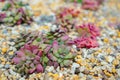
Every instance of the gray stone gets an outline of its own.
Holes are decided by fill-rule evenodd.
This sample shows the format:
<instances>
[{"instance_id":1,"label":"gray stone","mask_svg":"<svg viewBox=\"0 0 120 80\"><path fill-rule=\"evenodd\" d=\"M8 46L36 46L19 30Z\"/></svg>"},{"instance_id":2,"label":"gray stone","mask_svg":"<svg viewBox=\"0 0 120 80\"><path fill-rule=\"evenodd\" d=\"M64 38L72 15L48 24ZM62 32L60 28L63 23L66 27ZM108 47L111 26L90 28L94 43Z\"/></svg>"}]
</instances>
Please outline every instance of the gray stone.
<instances>
[{"instance_id":1,"label":"gray stone","mask_svg":"<svg viewBox=\"0 0 120 80\"><path fill-rule=\"evenodd\" d=\"M5 66L1 64L0 63L0 68L3 68Z\"/></svg>"},{"instance_id":2,"label":"gray stone","mask_svg":"<svg viewBox=\"0 0 120 80\"><path fill-rule=\"evenodd\" d=\"M4 66L6 69L10 68L10 66L11 65L7 64Z\"/></svg>"}]
</instances>

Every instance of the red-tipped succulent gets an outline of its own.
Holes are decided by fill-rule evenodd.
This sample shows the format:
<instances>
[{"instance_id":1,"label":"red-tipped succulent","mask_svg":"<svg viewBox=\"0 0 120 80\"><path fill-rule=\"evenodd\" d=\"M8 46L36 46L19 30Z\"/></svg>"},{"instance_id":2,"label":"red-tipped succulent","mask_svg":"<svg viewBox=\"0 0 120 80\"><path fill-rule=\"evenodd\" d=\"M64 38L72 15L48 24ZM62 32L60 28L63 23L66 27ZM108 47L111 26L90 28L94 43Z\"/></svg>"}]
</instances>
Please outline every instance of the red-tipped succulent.
<instances>
[{"instance_id":1,"label":"red-tipped succulent","mask_svg":"<svg viewBox=\"0 0 120 80\"><path fill-rule=\"evenodd\" d=\"M83 0L82 5L82 7L83 9L96 10L98 9L100 4L102 4L104 0Z\"/></svg>"},{"instance_id":2,"label":"red-tipped succulent","mask_svg":"<svg viewBox=\"0 0 120 80\"><path fill-rule=\"evenodd\" d=\"M13 59L14 65L15 63L18 70L18 72L26 74L24 73L42 72L43 72L43 69L44 71L42 64L40 62L41 57L43 53L42 52L39 48L38 46L29 44L25 44L23 47L22 46L20 50L16 52L16 55Z\"/></svg>"},{"instance_id":3,"label":"red-tipped succulent","mask_svg":"<svg viewBox=\"0 0 120 80\"><path fill-rule=\"evenodd\" d=\"M98 44L96 38L96 37L100 35L100 31L98 27L97 28L94 24L90 23L86 23L88 24L79 25L81 26L76 26L76 30L78 31L79 35L79 37L74 40L75 43L77 47L81 48L85 47L83 48L93 48L98 46Z\"/></svg>"},{"instance_id":4,"label":"red-tipped succulent","mask_svg":"<svg viewBox=\"0 0 120 80\"><path fill-rule=\"evenodd\" d=\"M96 37L100 35L100 31L99 28L92 23L85 23L85 24L77 26L76 27L77 32L78 30L79 35L83 35L81 36L85 35L84 36L92 37Z\"/></svg>"},{"instance_id":5,"label":"red-tipped succulent","mask_svg":"<svg viewBox=\"0 0 120 80\"><path fill-rule=\"evenodd\" d=\"M16 64L17 70L18 72L26 74L37 72L43 72L46 66L54 66L52 67L57 68L59 66L61 67L68 66L70 65L76 54L76 52L73 52L72 45L72 44L68 43L72 40L71 39L68 35L61 31L57 30L57 32L52 32L54 31L47 33L49 34L37 36L35 34L33 37L33 39L35 35L37 37L32 41L32 40L29 41L22 47L16 52L16 56L13 59L14 64ZM30 42L31 41L33 42Z\"/></svg>"},{"instance_id":6,"label":"red-tipped succulent","mask_svg":"<svg viewBox=\"0 0 120 80\"><path fill-rule=\"evenodd\" d=\"M6 14L4 13L0 13L0 22L3 22L4 18L6 18Z\"/></svg>"},{"instance_id":7,"label":"red-tipped succulent","mask_svg":"<svg viewBox=\"0 0 120 80\"><path fill-rule=\"evenodd\" d=\"M80 11L73 8L62 8L60 9L61 11L57 13L56 18L57 16L57 23L62 26L62 28L69 32L70 30L74 28L76 22L75 18L78 17L78 16L80 12Z\"/></svg>"},{"instance_id":8,"label":"red-tipped succulent","mask_svg":"<svg viewBox=\"0 0 120 80\"><path fill-rule=\"evenodd\" d=\"M98 47L98 44L96 39L92 39L91 37L78 37L80 38L76 38L74 42L75 42L76 46L79 48L93 48Z\"/></svg>"},{"instance_id":9,"label":"red-tipped succulent","mask_svg":"<svg viewBox=\"0 0 120 80\"><path fill-rule=\"evenodd\" d=\"M2 7L2 12L5 12L3 13L4 14L0 13L0 21L1 23L0 24L6 24L10 26L18 25L23 24L29 24L33 21L32 17L32 13L30 11L26 6L25 4L24 4L20 1L16 1L16 2L13 0L6 0L6 2L3 8Z\"/></svg>"},{"instance_id":10,"label":"red-tipped succulent","mask_svg":"<svg viewBox=\"0 0 120 80\"><path fill-rule=\"evenodd\" d=\"M4 2L6 0L0 0L0 2Z\"/></svg>"}]
</instances>

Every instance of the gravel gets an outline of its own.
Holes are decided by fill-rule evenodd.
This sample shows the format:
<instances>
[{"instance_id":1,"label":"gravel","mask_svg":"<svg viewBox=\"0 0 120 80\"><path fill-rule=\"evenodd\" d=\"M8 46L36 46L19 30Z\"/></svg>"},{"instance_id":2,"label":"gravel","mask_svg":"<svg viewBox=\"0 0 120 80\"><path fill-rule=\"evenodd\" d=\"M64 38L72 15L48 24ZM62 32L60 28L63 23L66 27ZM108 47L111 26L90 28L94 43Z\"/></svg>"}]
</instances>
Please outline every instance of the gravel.
<instances>
[{"instance_id":1,"label":"gravel","mask_svg":"<svg viewBox=\"0 0 120 80\"><path fill-rule=\"evenodd\" d=\"M100 37L97 38L98 44L99 42L99 47L95 48L87 49L83 48L78 51L78 53L81 53L76 56L80 56L80 58L76 57L75 60L70 67L64 68L66 67L61 68L61 67L54 69L54 67L47 66L44 73L37 74L39 73L30 74L27 78L29 78L29 80L57 80L55 75L58 75L58 77L60 80L64 79L65 80L77 80L77 77L79 77L79 79L78 80L120 80L120 35L119 37L120 33L118 35L118 30L113 27L115 26L109 26L109 23L113 23L118 22L120 21L120 17L119 13L120 13L117 7L114 6L119 4L119 0L107 0L110 2L105 2L104 5L102 5L98 11L95 11L81 10L81 14L80 23L84 22L88 22L92 21L97 24L100 28L101 29L101 33ZM13 65L11 60L15 54L16 49L14 46L15 42L14 41L18 38L20 37L20 33L27 32L29 32L37 30L44 32L42 33L46 33L50 30L47 30L41 27L48 26L52 31L60 26L53 25L53 23L52 23L55 19L55 18L54 14L50 15L44 15L38 16L32 24L27 26L26 25L22 25L11 27L9 27L5 25L0 25L0 71L1 80L7 80L7 77L9 78L8 80L11 80L13 77L13 80L28 80L25 76L20 74L14 71L15 69L14 65ZM75 38L77 34L75 32L71 32L70 35L70 37ZM61 4L57 3L57 1L59 2L60 0L55 0L56 5L60 5L64 6L65 4L61 2ZM1 52L3 48L7 48L7 52L5 53ZM32 4L27 0L22 0L26 3ZM71 3L67 5L68 7L72 5ZM82 61L79 63L76 61L78 60ZM108 40L108 42L105 41L106 37ZM76 47L74 44L73 48L75 49ZM46 1L45 0L44 3L49 3ZM50 14L52 12L51 8L50 10ZM8 54L11 52L13 52L13 54ZM38 1L42 2L44 2L41 0ZM51 1L48 6L52 3ZM116 18L117 20L113 19ZM43 12L45 11L43 10L42 10ZM47 76L47 77L44 76L48 75ZM38 76L39 74L39 78Z\"/></svg>"}]
</instances>

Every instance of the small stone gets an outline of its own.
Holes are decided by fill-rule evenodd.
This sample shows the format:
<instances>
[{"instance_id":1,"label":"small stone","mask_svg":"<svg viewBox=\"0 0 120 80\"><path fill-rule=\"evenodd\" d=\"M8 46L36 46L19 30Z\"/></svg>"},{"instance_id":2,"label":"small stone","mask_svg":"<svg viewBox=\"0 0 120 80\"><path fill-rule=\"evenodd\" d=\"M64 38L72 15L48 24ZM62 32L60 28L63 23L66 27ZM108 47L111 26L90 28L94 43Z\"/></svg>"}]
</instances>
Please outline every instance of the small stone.
<instances>
[{"instance_id":1,"label":"small stone","mask_svg":"<svg viewBox=\"0 0 120 80\"><path fill-rule=\"evenodd\" d=\"M2 64L0 64L0 68L3 68L5 66Z\"/></svg>"},{"instance_id":2,"label":"small stone","mask_svg":"<svg viewBox=\"0 0 120 80\"><path fill-rule=\"evenodd\" d=\"M104 38L103 42L104 41L106 43L110 42L109 41L109 39L108 38Z\"/></svg>"},{"instance_id":3,"label":"small stone","mask_svg":"<svg viewBox=\"0 0 120 80\"><path fill-rule=\"evenodd\" d=\"M78 68L75 69L75 74L79 74L80 73L80 69Z\"/></svg>"},{"instance_id":4,"label":"small stone","mask_svg":"<svg viewBox=\"0 0 120 80\"><path fill-rule=\"evenodd\" d=\"M11 51L7 54L12 55L15 53L12 51Z\"/></svg>"},{"instance_id":5,"label":"small stone","mask_svg":"<svg viewBox=\"0 0 120 80\"><path fill-rule=\"evenodd\" d=\"M71 69L72 67L71 72L73 75L75 73L75 69L79 67L80 65L76 63L73 63Z\"/></svg>"},{"instance_id":6,"label":"small stone","mask_svg":"<svg viewBox=\"0 0 120 80\"><path fill-rule=\"evenodd\" d=\"M5 76L8 76L9 74L10 73L6 71L4 72Z\"/></svg>"},{"instance_id":7,"label":"small stone","mask_svg":"<svg viewBox=\"0 0 120 80\"><path fill-rule=\"evenodd\" d=\"M115 66L119 64L119 60L115 59L113 62L113 66L114 64Z\"/></svg>"},{"instance_id":8,"label":"small stone","mask_svg":"<svg viewBox=\"0 0 120 80\"><path fill-rule=\"evenodd\" d=\"M25 80L25 78L21 78L18 80Z\"/></svg>"},{"instance_id":9,"label":"small stone","mask_svg":"<svg viewBox=\"0 0 120 80\"><path fill-rule=\"evenodd\" d=\"M78 75L74 75L73 78L73 80L79 80L79 76Z\"/></svg>"},{"instance_id":10,"label":"small stone","mask_svg":"<svg viewBox=\"0 0 120 80\"><path fill-rule=\"evenodd\" d=\"M4 66L6 69L10 68L10 66L11 65L7 64Z\"/></svg>"},{"instance_id":11,"label":"small stone","mask_svg":"<svg viewBox=\"0 0 120 80\"><path fill-rule=\"evenodd\" d=\"M89 71L85 69L83 73L85 74L89 74Z\"/></svg>"},{"instance_id":12,"label":"small stone","mask_svg":"<svg viewBox=\"0 0 120 80\"><path fill-rule=\"evenodd\" d=\"M52 72L54 69L54 67L53 66L49 67L50 66L46 67L46 69L48 72Z\"/></svg>"},{"instance_id":13,"label":"small stone","mask_svg":"<svg viewBox=\"0 0 120 80\"><path fill-rule=\"evenodd\" d=\"M0 77L2 75L3 71L1 69L0 72Z\"/></svg>"},{"instance_id":14,"label":"small stone","mask_svg":"<svg viewBox=\"0 0 120 80\"><path fill-rule=\"evenodd\" d=\"M83 66L80 67L80 72L83 72L85 69L85 67Z\"/></svg>"},{"instance_id":15,"label":"small stone","mask_svg":"<svg viewBox=\"0 0 120 80\"><path fill-rule=\"evenodd\" d=\"M7 48L2 48L2 52L5 53L7 52Z\"/></svg>"},{"instance_id":16,"label":"small stone","mask_svg":"<svg viewBox=\"0 0 120 80\"><path fill-rule=\"evenodd\" d=\"M116 70L119 77L120 77L120 69L118 69Z\"/></svg>"},{"instance_id":17,"label":"small stone","mask_svg":"<svg viewBox=\"0 0 120 80\"><path fill-rule=\"evenodd\" d=\"M116 69L114 68L112 68L112 72L115 73L116 73Z\"/></svg>"},{"instance_id":18,"label":"small stone","mask_svg":"<svg viewBox=\"0 0 120 80\"><path fill-rule=\"evenodd\" d=\"M9 71L11 75L16 75L16 74L11 68Z\"/></svg>"},{"instance_id":19,"label":"small stone","mask_svg":"<svg viewBox=\"0 0 120 80\"><path fill-rule=\"evenodd\" d=\"M15 42L10 42L10 44L11 46L15 45Z\"/></svg>"},{"instance_id":20,"label":"small stone","mask_svg":"<svg viewBox=\"0 0 120 80\"><path fill-rule=\"evenodd\" d=\"M114 60L114 57L110 56L108 56L107 58L106 56L106 60L110 63Z\"/></svg>"}]
</instances>

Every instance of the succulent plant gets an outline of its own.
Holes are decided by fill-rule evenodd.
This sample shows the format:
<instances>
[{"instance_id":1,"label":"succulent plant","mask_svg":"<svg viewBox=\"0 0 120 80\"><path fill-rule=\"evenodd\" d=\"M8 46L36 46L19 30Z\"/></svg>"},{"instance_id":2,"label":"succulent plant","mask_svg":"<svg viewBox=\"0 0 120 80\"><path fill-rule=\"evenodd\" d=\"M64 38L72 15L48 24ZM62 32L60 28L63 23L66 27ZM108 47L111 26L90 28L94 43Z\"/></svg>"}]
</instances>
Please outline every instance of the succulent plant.
<instances>
[{"instance_id":1,"label":"succulent plant","mask_svg":"<svg viewBox=\"0 0 120 80\"><path fill-rule=\"evenodd\" d=\"M79 34L79 36L83 36L83 35L87 37L87 36L90 37L96 37L100 35L100 31L99 28L92 23L86 23L78 26L76 26L76 29Z\"/></svg>"},{"instance_id":2,"label":"succulent plant","mask_svg":"<svg viewBox=\"0 0 120 80\"><path fill-rule=\"evenodd\" d=\"M13 59L13 61L16 65L17 71L23 74L31 73L36 72L43 72L44 69L43 68L40 62L40 59L43 53L42 52L39 48L38 46L34 45L25 44L20 50L15 53L17 54Z\"/></svg>"},{"instance_id":3,"label":"succulent plant","mask_svg":"<svg viewBox=\"0 0 120 80\"><path fill-rule=\"evenodd\" d=\"M0 2L4 2L6 0L0 0Z\"/></svg>"},{"instance_id":4,"label":"succulent plant","mask_svg":"<svg viewBox=\"0 0 120 80\"><path fill-rule=\"evenodd\" d=\"M29 43L36 39L39 35L40 36L38 31L34 31L36 32L26 32L20 33L20 37L15 40L15 45L14 45L17 49L21 49L19 48L25 44L25 43Z\"/></svg>"},{"instance_id":5,"label":"succulent plant","mask_svg":"<svg viewBox=\"0 0 120 80\"><path fill-rule=\"evenodd\" d=\"M57 16L57 23L61 25L63 29L64 29L68 32L72 29L73 29L76 23L76 22L75 18L78 17L78 16L80 12L81 11L70 8L61 8L60 10L62 11L58 12L56 16Z\"/></svg>"},{"instance_id":6,"label":"succulent plant","mask_svg":"<svg viewBox=\"0 0 120 80\"><path fill-rule=\"evenodd\" d=\"M94 48L99 46L96 39L94 38L82 36L83 37L76 38L74 41L75 43L78 48Z\"/></svg>"},{"instance_id":7,"label":"succulent plant","mask_svg":"<svg viewBox=\"0 0 120 80\"><path fill-rule=\"evenodd\" d=\"M96 37L100 35L100 31L99 28L94 25L94 24L91 23L87 23L79 26L76 26L76 30L77 30L79 34L78 39L77 37L74 41L77 47L80 48L93 48L98 46L98 44L96 38Z\"/></svg>"},{"instance_id":8,"label":"succulent plant","mask_svg":"<svg viewBox=\"0 0 120 80\"><path fill-rule=\"evenodd\" d=\"M100 7L98 6L104 2L104 0L103 0L83 0L82 3L82 8L85 9L92 10L96 10Z\"/></svg>"},{"instance_id":9,"label":"succulent plant","mask_svg":"<svg viewBox=\"0 0 120 80\"><path fill-rule=\"evenodd\" d=\"M56 69L59 65L60 67L69 66L76 55L75 49L74 51L72 48L72 43L69 42L72 41L70 37L69 39L69 36L63 32L58 30L54 30L56 31L54 33L53 31L48 33L49 34L44 34L44 35L38 32L37 36L36 35L37 32L33 33L32 32L29 37L28 34L25 36L28 36L24 41L26 44L17 51L15 57L13 59L13 63L16 64L17 69L18 69L17 71L21 73L27 74L31 73L29 74L36 72L43 72L46 66L54 66ZM31 36L31 39L27 41L27 38L30 38ZM33 34L35 35L33 36L32 34ZM57 31L59 32L56 32Z\"/></svg>"},{"instance_id":10,"label":"succulent plant","mask_svg":"<svg viewBox=\"0 0 120 80\"><path fill-rule=\"evenodd\" d=\"M3 11L4 15L7 15L1 20L0 21L2 23L3 25L3 23L8 25L11 26L15 25L24 24L24 23L29 24L33 21L32 16L32 14L28 8L26 8L26 5L21 2L20 1L16 2L12 0L8 0L10 1L5 1L7 2L3 8L2 9L2 13ZM3 15L0 15L1 18Z\"/></svg>"},{"instance_id":11,"label":"succulent plant","mask_svg":"<svg viewBox=\"0 0 120 80\"><path fill-rule=\"evenodd\" d=\"M4 19L5 17L6 19L6 14L4 13L0 13L0 21L1 23Z\"/></svg>"}]
</instances>

